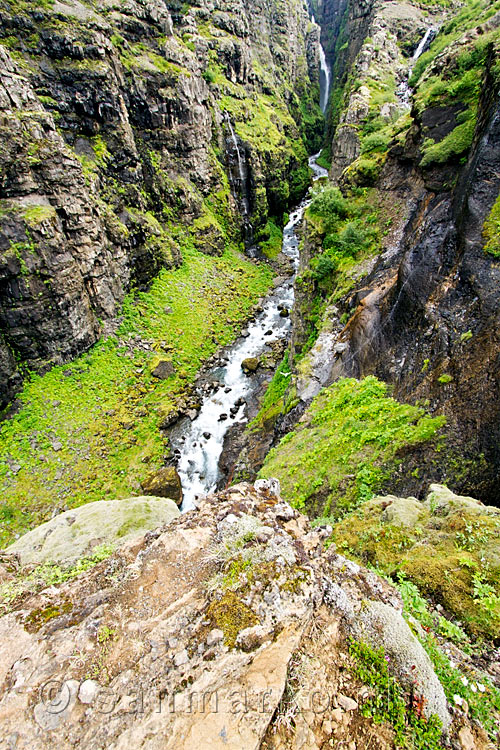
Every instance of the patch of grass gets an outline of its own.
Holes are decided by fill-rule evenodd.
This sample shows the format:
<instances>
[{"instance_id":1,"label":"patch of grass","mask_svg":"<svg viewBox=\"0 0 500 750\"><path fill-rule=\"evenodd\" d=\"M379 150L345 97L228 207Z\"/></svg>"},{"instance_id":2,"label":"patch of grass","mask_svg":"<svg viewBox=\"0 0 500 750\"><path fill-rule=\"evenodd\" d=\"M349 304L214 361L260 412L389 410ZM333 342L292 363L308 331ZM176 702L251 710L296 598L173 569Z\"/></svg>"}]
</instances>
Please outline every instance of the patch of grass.
<instances>
[{"instance_id":1,"label":"patch of grass","mask_svg":"<svg viewBox=\"0 0 500 750\"><path fill-rule=\"evenodd\" d=\"M294 506L316 514L331 512L337 518L369 498L379 490L393 469L396 452L402 447L433 441L438 435L445 422L445 417L429 417L421 407L398 403L388 395L388 387L372 376L360 381L346 378L323 390L313 401L306 414L306 418L269 453L259 477L279 477L284 494Z\"/></svg>"},{"instance_id":2,"label":"patch of grass","mask_svg":"<svg viewBox=\"0 0 500 750\"><path fill-rule=\"evenodd\" d=\"M440 141L436 142L429 139L425 142L420 163L420 167L428 167L434 164L442 164L453 159L461 157L467 154L472 143L476 124L475 116L470 116L466 121L461 124L456 126L453 131Z\"/></svg>"},{"instance_id":3,"label":"patch of grass","mask_svg":"<svg viewBox=\"0 0 500 750\"><path fill-rule=\"evenodd\" d=\"M438 717L434 715L427 719L422 715L422 710L416 697L411 700L409 696L405 696L402 688L396 679L390 675L383 648L373 649L364 642L351 641L349 651L355 662L354 672L361 681L372 688L373 693L364 700L360 708L362 715L369 717L377 724L389 723L394 731L394 740L396 747L406 748L410 747L416 750L439 750L442 746L442 726Z\"/></svg>"},{"instance_id":4,"label":"patch of grass","mask_svg":"<svg viewBox=\"0 0 500 750\"><path fill-rule=\"evenodd\" d=\"M107 545L101 545L94 550L92 554L79 559L71 566L63 567L58 564L50 562L37 566L27 574L21 572L14 580L8 581L0 585L0 612L4 614L11 610L12 606L25 595L35 593L51 586L56 586L67 581L72 580L104 560L110 557L113 552L113 548Z\"/></svg>"},{"instance_id":5,"label":"patch of grass","mask_svg":"<svg viewBox=\"0 0 500 750\"><path fill-rule=\"evenodd\" d=\"M271 219L269 219L265 227L261 230L258 241L259 247L263 254L269 259L273 260L277 258L282 249L283 233L280 227Z\"/></svg>"},{"instance_id":6,"label":"patch of grass","mask_svg":"<svg viewBox=\"0 0 500 750\"><path fill-rule=\"evenodd\" d=\"M272 425L279 414L286 412L284 401L284 397L290 384L291 371L288 351L287 351L268 386L260 406L259 412L255 418L249 425L250 429L264 429L268 428Z\"/></svg>"}]
</instances>

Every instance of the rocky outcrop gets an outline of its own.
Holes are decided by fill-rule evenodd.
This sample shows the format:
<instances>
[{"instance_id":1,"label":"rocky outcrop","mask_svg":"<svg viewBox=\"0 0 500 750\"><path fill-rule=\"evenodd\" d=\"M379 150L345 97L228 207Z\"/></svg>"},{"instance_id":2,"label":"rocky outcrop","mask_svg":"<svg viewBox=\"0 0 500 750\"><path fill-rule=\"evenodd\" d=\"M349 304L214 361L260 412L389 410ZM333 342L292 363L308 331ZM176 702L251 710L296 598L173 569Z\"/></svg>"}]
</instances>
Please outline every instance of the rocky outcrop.
<instances>
[{"instance_id":1,"label":"rocky outcrop","mask_svg":"<svg viewBox=\"0 0 500 750\"><path fill-rule=\"evenodd\" d=\"M53 562L66 566L89 554L101 545L111 546L122 545L142 535L147 531L170 521L179 515L179 511L172 500L161 497L144 496L125 499L93 502L57 515L52 519L25 534L6 549L7 553L18 556L22 566Z\"/></svg>"},{"instance_id":2,"label":"rocky outcrop","mask_svg":"<svg viewBox=\"0 0 500 750\"><path fill-rule=\"evenodd\" d=\"M326 530L311 529L306 519L264 485L258 490L243 484L204 500L198 509L122 547L111 557L75 580L11 603L11 611L0 620L1 647L0 708L5 735L16 737L17 747L43 748L56 738L61 749L83 743L90 750L103 745L186 748L198 741L208 748L294 747L302 736L308 748L322 747L324 743L364 743L370 735L375 747L393 746L393 729L373 723L363 706L371 705L372 691L358 675L354 654L346 638L379 644L381 636L387 649L389 668L402 688L420 700L424 717L438 714L444 734L455 739L460 731L468 731L479 749L487 746L483 732L470 724L464 712L449 706L429 658L403 618L401 600L396 590L375 575L323 546Z\"/></svg>"}]
</instances>

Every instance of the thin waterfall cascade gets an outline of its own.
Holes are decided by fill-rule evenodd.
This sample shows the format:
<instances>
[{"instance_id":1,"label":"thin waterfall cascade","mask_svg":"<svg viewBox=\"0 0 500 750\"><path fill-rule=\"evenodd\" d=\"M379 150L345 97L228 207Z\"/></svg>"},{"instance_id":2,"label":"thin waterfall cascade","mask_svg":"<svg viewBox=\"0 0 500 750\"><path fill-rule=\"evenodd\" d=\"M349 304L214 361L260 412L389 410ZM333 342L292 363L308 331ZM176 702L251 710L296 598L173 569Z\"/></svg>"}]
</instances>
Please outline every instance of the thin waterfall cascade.
<instances>
[{"instance_id":1,"label":"thin waterfall cascade","mask_svg":"<svg viewBox=\"0 0 500 750\"><path fill-rule=\"evenodd\" d=\"M240 143L236 134L229 115L226 111L224 115L224 121L227 127L228 132L228 136L226 140L226 151L228 159L229 173L229 178L232 194L238 204L242 218L245 238L245 245L250 246L253 242L253 227L250 218L250 204L248 192L249 172L248 164L245 150Z\"/></svg>"},{"instance_id":2,"label":"thin waterfall cascade","mask_svg":"<svg viewBox=\"0 0 500 750\"><path fill-rule=\"evenodd\" d=\"M195 419L186 418L173 427L170 438L183 488L183 512L196 507L196 501L219 487L222 478L219 463L224 447L224 440L230 428L236 424L248 422L246 405L256 394L261 384L258 376L246 375L242 368L242 360L269 352L273 342L289 338L291 325L290 316L281 316L282 309L291 310L294 300L294 282L299 262L299 239L296 231L311 200L307 197L291 212L288 224L284 227L282 251L293 263L294 272L269 294L263 302L262 310L248 326L244 334L226 351L221 359L204 377L210 387L199 390L201 407ZM309 158L314 180L326 177L328 171L315 163L319 153Z\"/></svg>"},{"instance_id":3,"label":"thin waterfall cascade","mask_svg":"<svg viewBox=\"0 0 500 750\"><path fill-rule=\"evenodd\" d=\"M319 52L320 62L320 107L323 113L325 113L328 105L331 81L331 72L327 62L324 48L320 42Z\"/></svg>"},{"instance_id":4,"label":"thin waterfall cascade","mask_svg":"<svg viewBox=\"0 0 500 750\"><path fill-rule=\"evenodd\" d=\"M327 61L324 48L320 40L319 47L320 75L320 107L323 113L326 111L328 104L331 82L331 71ZM311 23L316 24L314 13L311 13Z\"/></svg>"},{"instance_id":5,"label":"thin waterfall cascade","mask_svg":"<svg viewBox=\"0 0 500 750\"><path fill-rule=\"evenodd\" d=\"M411 58L410 63L406 77L399 85L396 90L396 95L405 108L409 109L412 92L408 82L411 77L415 63L428 48L430 44L436 36L440 28L429 27L419 43Z\"/></svg>"}]
</instances>

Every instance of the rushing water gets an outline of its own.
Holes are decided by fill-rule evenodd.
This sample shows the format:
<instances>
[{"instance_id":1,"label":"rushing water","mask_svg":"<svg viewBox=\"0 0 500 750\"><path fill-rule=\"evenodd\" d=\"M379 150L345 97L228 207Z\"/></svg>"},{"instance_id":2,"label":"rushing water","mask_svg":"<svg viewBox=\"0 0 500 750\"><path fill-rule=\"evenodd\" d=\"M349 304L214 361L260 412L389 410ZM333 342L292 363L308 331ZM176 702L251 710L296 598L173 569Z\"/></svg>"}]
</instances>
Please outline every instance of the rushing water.
<instances>
[{"instance_id":1,"label":"rushing water","mask_svg":"<svg viewBox=\"0 0 500 750\"><path fill-rule=\"evenodd\" d=\"M325 113L328 104L331 81L331 72L327 62L324 48L320 41L319 48L320 72L320 107L323 113ZM311 23L316 24L314 13L311 13Z\"/></svg>"},{"instance_id":2,"label":"rushing water","mask_svg":"<svg viewBox=\"0 0 500 750\"><path fill-rule=\"evenodd\" d=\"M438 29L433 27L429 27L420 42L412 56L407 74L404 80L398 85L396 92L397 97L404 106L409 109L412 91L409 86L408 82L411 76L415 63L427 48L429 43L433 40L438 32Z\"/></svg>"},{"instance_id":3,"label":"rushing water","mask_svg":"<svg viewBox=\"0 0 500 750\"><path fill-rule=\"evenodd\" d=\"M241 365L243 360L249 357L258 357L269 350L269 343L288 337L290 328L290 319L279 314L283 307L291 309L294 299L293 283L299 260L299 243L296 230L310 201L306 199L291 212L290 219L283 232L283 253L291 259L295 270L293 274L267 296L257 317L247 328L246 337L240 337L225 354L223 366L214 367L208 374L208 379L219 384L217 389L204 397L200 411L194 420L185 419L174 428L171 438L173 448L178 451L178 471L182 482L184 499L182 509L186 511L193 507L197 498L203 496L216 489L220 479L219 462L226 433L236 423L247 422L246 402L253 397L259 385L257 377L244 375ZM316 164L318 153L308 159L315 180L327 176L327 171Z\"/></svg>"}]
</instances>

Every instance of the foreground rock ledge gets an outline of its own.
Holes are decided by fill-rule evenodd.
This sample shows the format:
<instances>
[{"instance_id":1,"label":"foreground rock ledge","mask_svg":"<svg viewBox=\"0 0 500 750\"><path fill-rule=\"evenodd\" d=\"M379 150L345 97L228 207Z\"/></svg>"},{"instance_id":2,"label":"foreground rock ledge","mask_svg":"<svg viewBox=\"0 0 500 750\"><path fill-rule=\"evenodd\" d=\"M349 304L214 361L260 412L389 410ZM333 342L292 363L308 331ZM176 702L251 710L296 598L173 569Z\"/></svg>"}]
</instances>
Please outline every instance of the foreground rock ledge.
<instances>
[{"instance_id":1,"label":"foreground rock ledge","mask_svg":"<svg viewBox=\"0 0 500 750\"><path fill-rule=\"evenodd\" d=\"M385 645L393 671L404 685L416 676L425 694L425 711L438 713L446 730L455 734L465 726L474 734L465 719L452 725L444 693L427 656L401 616L399 593L378 577L324 547L325 530L311 530L308 521L261 483L259 490L245 483L205 499L199 509L122 546L111 558L75 580L23 600L15 610L0 619L0 720L4 736L18 749L43 750L47 747L126 750L132 748L219 748L239 750L262 747L320 747L332 737L338 747L354 739L359 745L381 732L389 744L374 743L374 747L391 747L387 728L376 727L358 711L360 684L340 665L346 661L345 635ZM295 715L293 744L282 744L279 706L292 670L305 664L301 674L301 710Z\"/></svg>"}]
</instances>

